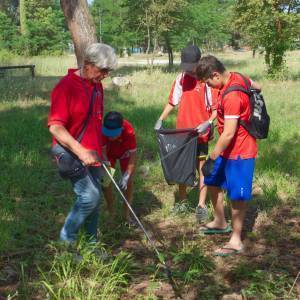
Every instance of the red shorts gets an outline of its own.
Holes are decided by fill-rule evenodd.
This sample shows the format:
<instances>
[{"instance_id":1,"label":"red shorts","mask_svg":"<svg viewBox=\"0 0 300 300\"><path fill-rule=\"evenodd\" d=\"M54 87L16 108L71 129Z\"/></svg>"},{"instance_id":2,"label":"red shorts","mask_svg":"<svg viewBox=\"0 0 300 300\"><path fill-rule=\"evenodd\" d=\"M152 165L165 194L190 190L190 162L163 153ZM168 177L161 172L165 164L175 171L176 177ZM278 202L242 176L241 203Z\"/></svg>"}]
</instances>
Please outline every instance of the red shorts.
<instances>
[{"instance_id":1,"label":"red shorts","mask_svg":"<svg viewBox=\"0 0 300 300\"><path fill-rule=\"evenodd\" d=\"M122 174L123 173L127 170L130 158L129 157L127 158L119 159L115 158L111 158L109 159L111 166L111 167L115 168L115 166L118 159L119 161Z\"/></svg>"}]
</instances>

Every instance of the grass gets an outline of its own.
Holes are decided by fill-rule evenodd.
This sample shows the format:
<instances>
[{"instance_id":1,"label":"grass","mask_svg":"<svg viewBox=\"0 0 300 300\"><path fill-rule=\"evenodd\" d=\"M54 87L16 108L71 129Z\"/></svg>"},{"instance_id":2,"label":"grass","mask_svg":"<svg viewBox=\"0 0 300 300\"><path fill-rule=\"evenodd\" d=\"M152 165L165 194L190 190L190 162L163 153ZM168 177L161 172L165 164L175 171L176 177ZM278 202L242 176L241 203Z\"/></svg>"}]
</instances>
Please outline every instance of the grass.
<instances>
[{"instance_id":1,"label":"grass","mask_svg":"<svg viewBox=\"0 0 300 300\"><path fill-rule=\"evenodd\" d=\"M226 237L205 238L198 235L193 213L178 217L170 216L169 210L173 205L177 187L165 185L159 159L153 126L167 100L171 84L178 70L178 66L169 71L166 67L154 67L151 72L144 66L122 66L113 73L128 76L132 84L131 88L115 90L109 78L105 83L105 110L119 110L131 121L136 129L138 144L138 166L150 166L149 175L138 170L135 180L134 207L172 268L175 279L185 299L217 299L226 294L238 293L249 299L297 299L297 284L290 290L300 267L299 262L299 179L300 175L299 156L299 134L297 125L300 115L298 101L300 90L299 80L300 52L292 52L287 55L288 72L284 81L269 81L265 76L263 57L259 56L253 60L250 52L227 52L217 54L230 69L244 73L261 83L271 118L271 129L269 139L259 142L259 156L256 163L255 188L254 198L250 206L249 223L253 225L245 234L245 243L255 250L264 249L263 254L219 260L211 256L212 250L226 241ZM98 259L83 241L74 249L68 251L56 242L60 228L73 200L72 192L68 182L60 180L48 154L51 139L46 126L50 93L55 84L75 62L74 57L54 57L12 58L7 63L36 63L37 76L32 80L27 72L19 73L10 72L0 80L0 145L0 254L0 295L5 295L9 299L170 299L173 294L166 277L150 247L139 230L124 228L119 217L111 221L102 206L99 228L102 240L107 250L116 256L106 263ZM198 192L191 188L188 201L194 207L197 201ZM74 255L79 249L83 255L83 260L79 263L74 262ZM174 113L167 122L167 126L173 126L175 119ZM122 203L116 201L117 211L121 215Z\"/></svg>"}]
</instances>

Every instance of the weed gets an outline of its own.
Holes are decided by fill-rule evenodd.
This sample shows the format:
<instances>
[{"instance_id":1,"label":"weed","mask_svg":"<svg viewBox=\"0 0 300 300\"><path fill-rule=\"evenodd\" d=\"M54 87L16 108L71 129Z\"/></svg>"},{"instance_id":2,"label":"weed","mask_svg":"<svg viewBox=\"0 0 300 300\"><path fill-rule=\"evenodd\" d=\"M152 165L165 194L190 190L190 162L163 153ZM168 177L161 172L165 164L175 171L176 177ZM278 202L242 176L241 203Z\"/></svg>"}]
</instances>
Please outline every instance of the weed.
<instances>
[{"instance_id":1,"label":"weed","mask_svg":"<svg viewBox=\"0 0 300 300\"><path fill-rule=\"evenodd\" d=\"M178 249L172 253L173 260L177 267L176 271L174 271L175 278L182 280L185 284L193 282L200 279L205 273L211 272L214 268L214 264L211 259L204 255L199 247L196 243L188 243L183 240L182 244L182 248Z\"/></svg>"},{"instance_id":2,"label":"weed","mask_svg":"<svg viewBox=\"0 0 300 300\"><path fill-rule=\"evenodd\" d=\"M264 300L271 299L277 299L280 297L286 298L292 284L287 274L279 273L272 273L268 271L264 270L257 270L252 273L249 276L250 281L250 285L242 290L243 296L248 297L253 297Z\"/></svg>"},{"instance_id":3,"label":"weed","mask_svg":"<svg viewBox=\"0 0 300 300\"><path fill-rule=\"evenodd\" d=\"M122 290L128 283L131 259L130 255L124 252L120 252L112 261L106 262L101 259L95 251L97 249L102 249L100 244L91 245L86 244L79 247L79 254L68 251L61 251L53 246L51 250L55 252L53 260L50 264L49 270L40 270L42 278L41 284L51 296L54 299L118 299L118 296ZM78 260L78 254L81 257Z\"/></svg>"}]
</instances>

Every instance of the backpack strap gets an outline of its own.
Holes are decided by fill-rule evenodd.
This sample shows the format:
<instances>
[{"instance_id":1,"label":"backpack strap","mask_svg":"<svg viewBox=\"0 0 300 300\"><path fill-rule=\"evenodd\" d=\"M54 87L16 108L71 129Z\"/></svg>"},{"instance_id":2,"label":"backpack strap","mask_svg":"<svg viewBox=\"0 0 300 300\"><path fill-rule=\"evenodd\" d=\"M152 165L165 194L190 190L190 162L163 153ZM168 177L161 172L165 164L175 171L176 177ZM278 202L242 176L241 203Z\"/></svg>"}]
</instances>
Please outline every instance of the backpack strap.
<instances>
[{"instance_id":1,"label":"backpack strap","mask_svg":"<svg viewBox=\"0 0 300 300\"><path fill-rule=\"evenodd\" d=\"M235 72L235 74L238 74L243 80L248 90L250 90L251 86L248 81L244 75L238 72Z\"/></svg>"},{"instance_id":2,"label":"backpack strap","mask_svg":"<svg viewBox=\"0 0 300 300\"><path fill-rule=\"evenodd\" d=\"M205 102L206 110L209 111L211 110L212 106L212 94L211 89L207 86L209 85L205 84Z\"/></svg>"},{"instance_id":3,"label":"backpack strap","mask_svg":"<svg viewBox=\"0 0 300 300\"><path fill-rule=\"evenodd\" d=\"M85 92L87 99L89 102L89 108L88 113L81 131L76 139L80 144L88 124L90 117L92 114L94 104L97 93L97 89L96 86L93 88L91 97L89 96L87 88L82 77L81 76L81 80L84 92Z\"/></svg>"},{"instance_id":4,"label":"backpack strap","mask_svg":"<svg viewBox=\"0 0 300 300\"><path fill-rule=\"evenodd\" d=\"M231 86L223 92L222 97L222 99L228 94L234 91L238 91L242 92L246 94L250 97L251 95L250 91L239 85L235 85Z\"/></svg>"},{"instance_id":5,"label":"backpack strap","mask_svg":"<svg viewBox=\"0 0 300 300\"><path fill-rule=\"evenodd\" d=\"M89 110L83 126L81 131L77 138L77 141L80 143L82 139L86 129L89 121L92 114L92 113L97 91L96 88L97 87L94 87L90 101L89 106Z\"/></svg>"},{"instance_id":6,"label":"backpack strap","mask_svg":"<svg viewBox=\"0 0 300 300\"><path fill-rule=\"evenodd\" d=\"M250 86L247 80L242 74L238 73L236 74L238 74L243 78L244 82L247 87L247 89L239 85L235 85L231 86L223 92L221 99L223 100L226 95L230 93L235 91L239 91L244 93L248 95L249 99L249 103L251 107L251 104L250 99L251 95ZM243 120L239 119L239 124L241 125L248 131L250 130L249 125ZM222 104L221 102L221 107L223 111L223 108Z\"/></svg>"}]
</instances>

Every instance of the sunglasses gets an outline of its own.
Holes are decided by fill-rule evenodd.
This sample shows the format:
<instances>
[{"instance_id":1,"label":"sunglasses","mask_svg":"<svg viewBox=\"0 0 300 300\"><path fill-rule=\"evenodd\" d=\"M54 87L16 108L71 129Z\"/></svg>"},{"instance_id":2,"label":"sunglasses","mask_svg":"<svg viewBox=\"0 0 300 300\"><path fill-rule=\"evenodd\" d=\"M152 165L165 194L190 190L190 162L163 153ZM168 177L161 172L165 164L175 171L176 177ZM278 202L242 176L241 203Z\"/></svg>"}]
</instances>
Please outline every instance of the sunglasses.
<instances>
[{"instance_id":1,"label":"sunglasses","mask_svg":"<svg viewBox=\"0 0 300 300\"><path fill-rule=\"evenodd\" d=\"M113 69L107 68L103 68L98 70L102 71L100 72L106 74L107 74L112 71L113 71Z\"/></svg>"}]
</instances>

